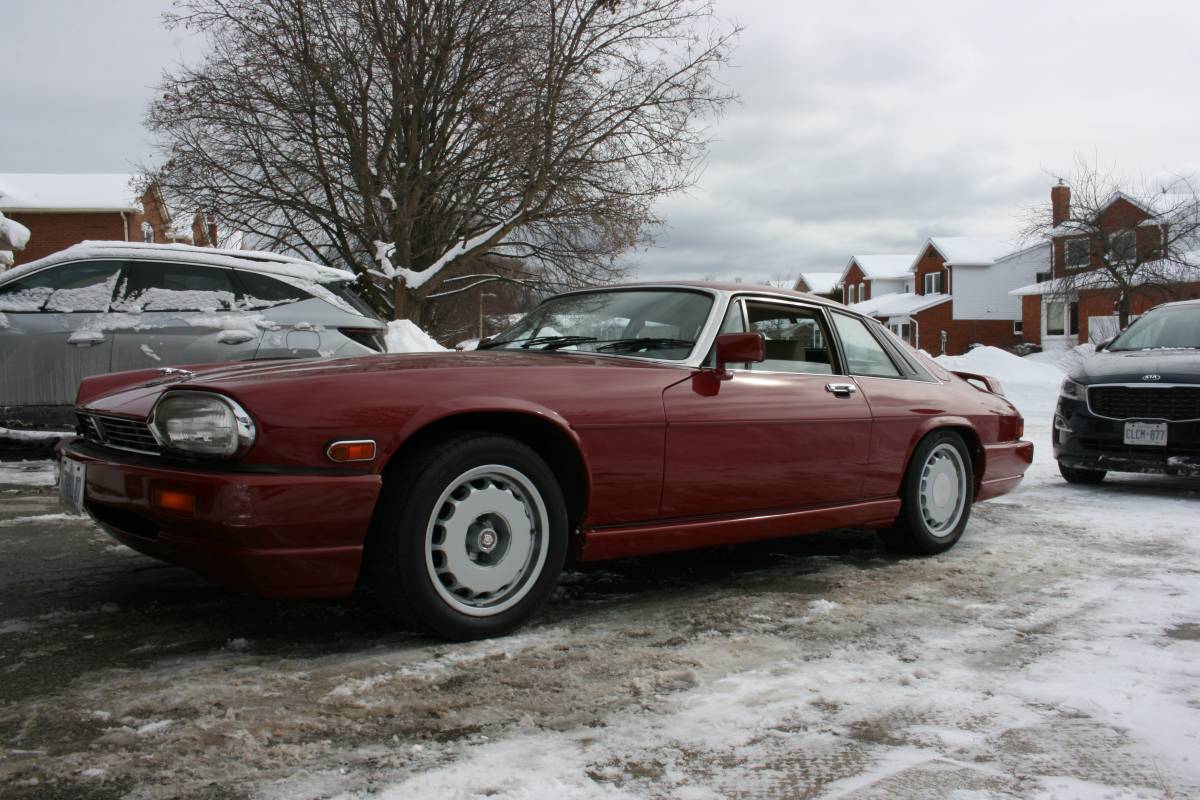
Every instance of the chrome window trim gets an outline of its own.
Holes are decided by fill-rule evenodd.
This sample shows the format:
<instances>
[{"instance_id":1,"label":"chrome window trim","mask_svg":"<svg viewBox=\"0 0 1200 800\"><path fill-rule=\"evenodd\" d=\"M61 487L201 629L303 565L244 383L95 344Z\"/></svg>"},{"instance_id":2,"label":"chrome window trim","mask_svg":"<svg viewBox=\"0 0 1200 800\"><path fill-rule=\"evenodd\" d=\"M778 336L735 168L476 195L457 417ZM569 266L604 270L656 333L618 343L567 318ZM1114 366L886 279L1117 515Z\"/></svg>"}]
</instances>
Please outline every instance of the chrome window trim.
<instances>
[{"instance_id":1,"label":"chrome window trim","mask_svg":"<svg viewBox=\"0 0 1200 800\"><path fill-rule=\"evenodd\" d=\"M827 338L831 355L830 372L809 372L786 370L773 370L725 366L730 373L738 372L750 375L831 376L851 377L845 370L840 347L834 347L835 335L825 304L795 297L774 295L763 292L731 292L726 308L735 303L740 303L743 326L748 328L748 312L745 303L756 301L777 305L789 305L813 312L823 327L822 332ZM727 311L720 315L718 322L718 333ZM710 349L715 346L715 334Z\"/></svg>"},{"instance_id":2,"label":"chrome window trim","mask_svg":"<svg viewBox=\"0 0 1200 800\"><path fill-rule=\"evenodd\" d=\"M1182 388L1200 389L1200 384L1192 383L1172 383L1166 384L1156 383L1152 384L1142 383L1104 383L1102 384L1085 384L1085 401L1088 412L1097 418L1120 422L1144 420L1152 420L1165 423L1183 423L1200 422L1200 417L1184 419L1171 419L1149 416L1127 417L1122 418L1112 417L1097 413L1092 407L1091 400L1091 388L1131 388L1151 391L1163 389Z\"/></svg>"}]
</instances>

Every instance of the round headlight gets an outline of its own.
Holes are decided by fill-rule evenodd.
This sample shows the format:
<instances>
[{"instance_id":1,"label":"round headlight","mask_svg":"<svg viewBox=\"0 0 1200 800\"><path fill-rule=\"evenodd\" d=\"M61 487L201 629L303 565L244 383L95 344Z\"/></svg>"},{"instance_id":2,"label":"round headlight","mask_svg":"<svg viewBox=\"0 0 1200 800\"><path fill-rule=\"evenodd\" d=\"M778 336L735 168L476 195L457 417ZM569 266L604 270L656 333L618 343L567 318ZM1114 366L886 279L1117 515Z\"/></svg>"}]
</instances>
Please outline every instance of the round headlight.
<instances>
[{"instance_id":1,"label":"round headlight","mask_svg":"<svg viewBox=\"0 0 1200 800\"><path fill-rule=\"evenodd\" d=\"M255 427L250 417L237 403L221 395L204 392L167 392L156 404L151 417L151 428L161 445L170 449L194 455L229 458L246 452L253 443L255 436Z\"/></svg>"}]
</instances>

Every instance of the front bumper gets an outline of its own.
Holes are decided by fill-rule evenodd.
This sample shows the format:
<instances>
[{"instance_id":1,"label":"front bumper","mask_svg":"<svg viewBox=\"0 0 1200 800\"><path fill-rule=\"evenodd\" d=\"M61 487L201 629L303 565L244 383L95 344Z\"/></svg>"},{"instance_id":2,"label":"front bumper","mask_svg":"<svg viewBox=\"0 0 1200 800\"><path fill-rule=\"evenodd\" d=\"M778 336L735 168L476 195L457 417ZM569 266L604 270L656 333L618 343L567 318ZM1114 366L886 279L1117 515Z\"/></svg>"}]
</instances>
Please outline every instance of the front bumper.
<instances>
[{"instance_id":1,"label":"front bumper","mask_svg":"<svg viewBox=\"0 0 1200 800\"><path fill-rule=\"evenodd\" d=\"M176 466L147 457L117 452L77 439L60 446L60 453L86 465L85 509L111 536L139 552L195 570L216 581L271 597L328 597L350 594L357 582L365 539L381 485L380 475L232 471L194 465ZM153 500L162 491L185 493L194 497L194 511L183 513L160 508Z\"/></svg>"},{"instance_id":2,"label":"front bumper","mask_svg":"<svg viewBox=\"0 0 1200 800\"><path fill-rule=\"evenodd\" d=\"M1055 458L1065 466L1077 469L1100 471L1133 472L1190 476L1200 476L1200 422L1168 422L1167 446L1132 446L1124 444L1124 420L1112 420L1093 415L1083 401L1060 398L1052 426L1052 444ZM1161 422L1161 420L1143 420L1147 422Z\"/></svg>"}]
</instances>

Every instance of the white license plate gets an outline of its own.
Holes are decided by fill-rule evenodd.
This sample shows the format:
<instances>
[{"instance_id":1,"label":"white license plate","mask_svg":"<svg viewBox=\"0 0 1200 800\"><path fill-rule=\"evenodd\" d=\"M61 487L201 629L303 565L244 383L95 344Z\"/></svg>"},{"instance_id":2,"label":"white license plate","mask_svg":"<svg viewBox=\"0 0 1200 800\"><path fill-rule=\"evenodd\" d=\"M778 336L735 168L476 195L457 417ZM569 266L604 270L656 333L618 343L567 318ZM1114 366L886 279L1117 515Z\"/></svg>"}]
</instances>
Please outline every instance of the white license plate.
<instances>
[{"instance_id":1,"label":"white license plate","mask_svg":"<svg viewBox=\"0 0 1200 800\"><path fill-rule=\"evenodd\" d=\"M71 513L84 514L85 481L86 465L63 456L60 465L59 494L62 505Z\"/></svg>"},{"instance_id":2,"label":"white license plate","mask_svg":"<svg viewBox=\"0 0 1200 800\"><path fill-rule=\"evenodd\" d=\"M1168 427L1167 423L1156 423L1126 422L1124 426L1124 444L1129 445L1158 446L1167 446Z\"/></svg>"}]
</instances>

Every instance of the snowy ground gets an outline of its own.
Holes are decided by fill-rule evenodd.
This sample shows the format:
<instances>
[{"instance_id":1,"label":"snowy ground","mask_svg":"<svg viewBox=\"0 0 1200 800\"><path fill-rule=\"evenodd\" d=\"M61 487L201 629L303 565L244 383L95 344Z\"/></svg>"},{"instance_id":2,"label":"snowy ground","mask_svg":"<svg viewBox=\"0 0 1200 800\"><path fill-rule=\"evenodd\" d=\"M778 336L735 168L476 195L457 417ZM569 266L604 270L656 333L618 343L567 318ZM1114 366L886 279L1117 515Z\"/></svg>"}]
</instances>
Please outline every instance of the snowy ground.
<instances>
[{"instance_id":1,"label":"snowy ground","mask_svg":"<svg viewBox=\"0 0 1200 800\"><path fill-rule=\"evenodd\" d=\"M1056 474L1047 445L1056 374L1021 381L1001 359L994 366L1028 416L1027 435L1039 445L1035 465L1018 492L978 506L962 544L935 559L894 559L869 534L845 532L724 550L616 562L567 574L551 605L525 631L503 640L452 646L398 631L367 602L276 603L233 593L117 546L87 523L56 518L49 491L23 485L38 467L0 468L0 794L5 797L514 798L1014 798L1177 798L1200 796L1200 481L1140 475L1116 476L1100 487L1069 487Z\"/></svg>"}]
</instances>

